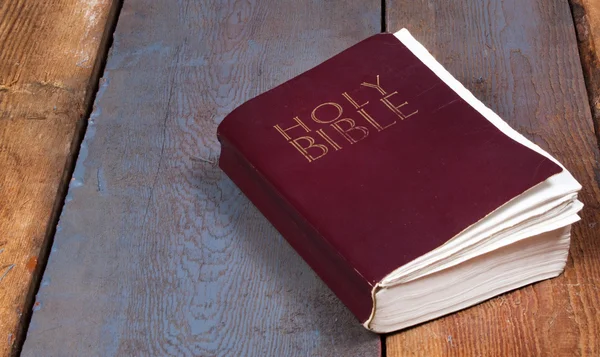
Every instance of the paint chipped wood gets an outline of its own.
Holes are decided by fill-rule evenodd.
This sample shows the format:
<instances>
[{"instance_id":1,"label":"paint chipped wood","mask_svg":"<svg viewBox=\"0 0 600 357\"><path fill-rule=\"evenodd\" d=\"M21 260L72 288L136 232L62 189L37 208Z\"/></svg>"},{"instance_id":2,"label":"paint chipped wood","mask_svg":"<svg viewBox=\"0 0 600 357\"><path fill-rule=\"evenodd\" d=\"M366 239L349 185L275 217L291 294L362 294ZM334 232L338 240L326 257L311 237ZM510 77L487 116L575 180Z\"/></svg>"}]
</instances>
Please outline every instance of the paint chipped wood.
<instances>
[{"instance_id":1,"label":"paint chipped wood","mask_svg":"<svg viewBox=\"0 0 600 357\"><path fill-rule=\"evenodd\" d=\"M574 27L567 0L487 0L483 1L453 0L446 1L430 0L417 1L387 0L389 31L405 27L462 83L517 130L552 154L570 170L583 186L581 198L586 205L582 212L582 221L574 225L569 261L562 276L508 293L452 315L389 336L386 343L388 356L600 356L600 297L598 290L600 279L600 242L598 231L600 220L599 155L578 54Z\"/></svg>"},{"instance_id":2,"label":"paint chipped wood","mask_svg":"<svg viewBox=\"0 0 600 357\"><path fill-rule=\"evenodd\" d=\"M106 43L105 30L114 16L116 8L112 0L62 0L40 1L12 0L0 2L0 253L0 357L16 352L14 348L22 335L20 327L31 303L32 295L39 273L38 259L45 258L47 239L52 232L65 175L77 146L79 132L84 120L83 116L94 92L92 88L97 79L99 53Z\"/></svg>"},{"instance_id":3,"label":"paint chipped wood","mask_svg":"<svg viewBox=\"0 0 600 357\"><path fill-rule=\"evenodd\" d=\"M124 2L104 77L81 149L38 299L22 356L56 355L115 356L142 355L171 356L380 356L380 337L365 330L228 178L215 165L219 151L215 128L225 115L246 100L289 79L372 34L380 29L380 4L379 0L334 2L293 1L178 1L133 0Z\"/></svg>"}]
</instances>

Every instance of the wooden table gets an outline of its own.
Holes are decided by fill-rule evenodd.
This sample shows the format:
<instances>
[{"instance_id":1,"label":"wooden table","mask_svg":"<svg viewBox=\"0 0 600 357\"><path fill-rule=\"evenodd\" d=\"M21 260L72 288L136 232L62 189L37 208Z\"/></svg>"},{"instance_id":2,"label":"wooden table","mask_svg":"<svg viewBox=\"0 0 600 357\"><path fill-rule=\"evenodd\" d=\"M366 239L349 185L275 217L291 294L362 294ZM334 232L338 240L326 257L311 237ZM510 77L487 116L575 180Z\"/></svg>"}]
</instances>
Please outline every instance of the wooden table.
<instances>
[{"instance_id":1,"label":"wooden table","mask_svg":"<svg viewBox=\"0 0 600 357\"><path fill-rule=\"evenodd\" d=\"M593 0L572 0L572 14L567 0L462 0L374 1L181 1L126 0L122 7L118 1L20 0L0 3L0 357L20 352L25 356L119 356L124 355L223 356L600 356L599 284L600 280L600 230L598 149L593 120L600 112L600 67L595 49L600 42L600 4ZM570 258L564 275L511 292L455 314L381 338L364 330L308 267L215 165L220 150L213 133L224 116L242 102L300 73L358 41L384 29L391 32L405 26L472 92L522 133L556 156L582 182L583 220L575 226Z\"/></svg>"}]
</instances>

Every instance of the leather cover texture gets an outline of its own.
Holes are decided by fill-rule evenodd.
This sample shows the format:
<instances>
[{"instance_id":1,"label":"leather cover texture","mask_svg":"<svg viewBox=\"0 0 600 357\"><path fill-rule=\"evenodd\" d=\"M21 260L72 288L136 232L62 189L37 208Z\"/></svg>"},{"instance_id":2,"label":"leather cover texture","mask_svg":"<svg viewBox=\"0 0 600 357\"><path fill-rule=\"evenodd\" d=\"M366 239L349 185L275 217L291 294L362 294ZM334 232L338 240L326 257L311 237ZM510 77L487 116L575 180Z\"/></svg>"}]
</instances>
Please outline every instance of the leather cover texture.
<instances>
[{"instance_id":1,"label":"leather cover texture","mask_svg":"<svg viewBox=\"0 0 600 357\"><path fill-rule=\"evenodd\" d=\"M222 146L219 165L361 321L367 320L372 310L371 290L382 278L397 268L438 247L510 200L562 170L554 162L516 142L504 134L463 100L391 34L377 34L363 41L293 79L243 104L226 117L219 126L217 134Z\"/></svg>"}]
</instances>

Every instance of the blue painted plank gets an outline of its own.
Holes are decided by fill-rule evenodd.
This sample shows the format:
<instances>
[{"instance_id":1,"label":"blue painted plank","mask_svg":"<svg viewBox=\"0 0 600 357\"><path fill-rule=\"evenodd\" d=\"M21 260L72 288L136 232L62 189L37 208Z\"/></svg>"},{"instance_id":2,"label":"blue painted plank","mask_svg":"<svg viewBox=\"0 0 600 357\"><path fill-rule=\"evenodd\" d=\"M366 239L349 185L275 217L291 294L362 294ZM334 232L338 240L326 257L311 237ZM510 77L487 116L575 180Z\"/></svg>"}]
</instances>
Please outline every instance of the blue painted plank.
<instances>
[{"instance_id":1,"label":"blue painted plank","mask_svg":"<svg viewBox=\"0 0 600 357\"><path fill-rule=\"evenodd\" d=\"M242 102L302 72L380 29L380 2L356 0L343 2L305 1L176 1L131 0L124 3L116 31L114 42L65 203L22 356L113 356L144 355L167 356L380 356L380 338L365 330L222 172L215 165L220 150L214 131L224 116Z\"/></svg>"}]
</instances>

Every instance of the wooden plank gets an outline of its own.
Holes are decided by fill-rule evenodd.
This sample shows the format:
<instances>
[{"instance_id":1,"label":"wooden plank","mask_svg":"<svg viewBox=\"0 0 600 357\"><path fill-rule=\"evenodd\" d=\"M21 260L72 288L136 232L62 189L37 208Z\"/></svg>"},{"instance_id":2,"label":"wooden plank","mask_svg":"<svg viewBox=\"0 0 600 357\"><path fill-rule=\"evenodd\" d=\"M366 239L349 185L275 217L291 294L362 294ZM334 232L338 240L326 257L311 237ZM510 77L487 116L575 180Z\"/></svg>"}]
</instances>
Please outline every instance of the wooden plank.
<instances>
[{"instance_id":1,"label":"wooden plank","mask_svg":"<svg viewBox=\"0 0 600 357\"><path fill-rule=\"evenodd\" d=\"M124 3L114 37L114 43L72 180L23 351L23 356L127 356L131 355L184 356L380 356L380 338L364 329L221 171L214 165L220 149L215 135L217 125L236 105L282 82L380 30L380 1L351 0L340 3L304 1L177 1L130 0Z\"/></svg>"},{"instance_id":2,"label":"wooden plank","mask_svg":"<svg viewBox=\"0 0 600 357\"><path fill-rule=\"evenodd\" d=\"M600 40L600 2L597 0L570 0L573 16L575 22L583 71L588 92L590 106L592 110L592 115L595 123L596 135L600 141Z\"/></svg>"},{"instance_id":3,"label":"wooden plank","mask_svg":"<svg viewBox=\"0 0 600 357\"><path fill-rule=\"evenodd\" d=\"M39 1L12 0L0 2L0 356L8 356L18 346L21 335L19 325L28 319L34 291L39 281L38 277L47 255L46 243L54 228L57 216L56 209L66 185L65 178L77 146L72 146L79 136L84 120L83 116L90 104L100 67L100 59L104 56L109 31L117 9L117 1L107 0L84 1L80 0L59 0Z\"/></svg>"},{"instance_id":4,"label":"wooden plank","mask_svg":"<svg viewBox=\"0 0 600 357\"><path fill-rule=\"evenodd\" d=\"M574 28L567 0L446 0L392 1L387 2L389 31L407 27L457 79L520 132L554 155L571 171L583 186L581 198L586 205L582 213L582 221L575 225L569 259L565 273L558 278L536 284L492 299L477 306L390 336L387 340L387 356L600 356L600 286L600 243L598 232L600 221L598 175L598 153L577 50Z\"/></svg>"}]
</instances>

